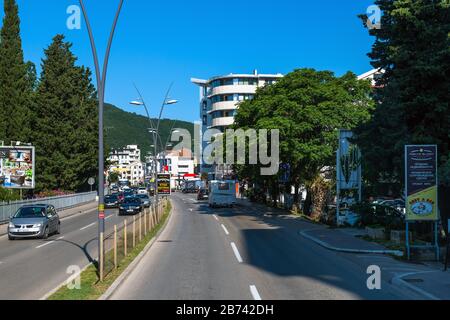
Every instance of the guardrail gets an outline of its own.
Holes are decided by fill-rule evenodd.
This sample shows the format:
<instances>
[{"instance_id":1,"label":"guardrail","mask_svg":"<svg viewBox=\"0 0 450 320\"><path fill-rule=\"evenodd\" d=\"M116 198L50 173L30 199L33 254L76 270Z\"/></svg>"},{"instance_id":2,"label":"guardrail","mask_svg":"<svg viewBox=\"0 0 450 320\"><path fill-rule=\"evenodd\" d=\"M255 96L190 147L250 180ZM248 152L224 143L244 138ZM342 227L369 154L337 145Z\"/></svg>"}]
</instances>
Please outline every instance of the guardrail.
<instances>
[{"instance_id":1,"label":"guardrail","mask_svg":"<svg viewBox=\"0 0 450 320\"><path fill-rule=\"evenodd\" d=\"M90 192L86 193L81 193L70 195L52 197L36 199L25 200L19 201L12 201L7 203L3 202L0 203L0 224L5 222L9 220L10 215L14 213L21 207L25 205L42 204L49 204L54 206L58 210L67 209L73 207L96 200L97 192Z\"/></svg>"}]
</instances>

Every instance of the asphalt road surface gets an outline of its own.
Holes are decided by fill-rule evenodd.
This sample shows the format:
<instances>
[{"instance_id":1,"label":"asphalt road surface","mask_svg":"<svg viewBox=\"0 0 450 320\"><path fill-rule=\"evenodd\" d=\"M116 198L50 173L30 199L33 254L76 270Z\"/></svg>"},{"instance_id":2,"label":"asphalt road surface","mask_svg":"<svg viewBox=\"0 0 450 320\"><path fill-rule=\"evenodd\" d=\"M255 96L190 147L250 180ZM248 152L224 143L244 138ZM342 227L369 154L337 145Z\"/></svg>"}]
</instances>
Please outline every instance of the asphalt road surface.
<instances>
[{"instance_id":1,"label":"asphalt road surface","mask_svg":"<svg viewBox=\"0 0 450 320\"><path fill-rule=\"evenodd\" d=\"M257 207L239 207L231 209L210 209L206 202L197 202L194 195L177 194L172 195L173 213L165 230L124 283L116 289L110 299L157 300L280 300L337 299L341 300L366 299L378 299L387 300L408 298L405 293L385 281L382 284L382 290L369 290L367 284L369 263L359 263L349 254L339 253L327 250L298 235L298 220L287 217L263 216Z\"/></svg>"},{"instance_id":2,"label":"asphalt road surface","mask_svg":"<svg viewBox=\"0 0 450 320\"><path fill-rule=\"evenodd\" d=\"M65 281L72 275L66 272L69 266L77 266L81 269L89 264L93 259L97 259L97 247L98 243L97 232L97 211L93 210L86 213L70 217L61 221L61 234L51 236L47 240L31 239L9 241L6 236L0 237L0 300L25 299L39 299ZM118 217L118 210L106 210L106 233L111 232L114 224L120 224L126 217Z\"/></svg>"}]
</instances>

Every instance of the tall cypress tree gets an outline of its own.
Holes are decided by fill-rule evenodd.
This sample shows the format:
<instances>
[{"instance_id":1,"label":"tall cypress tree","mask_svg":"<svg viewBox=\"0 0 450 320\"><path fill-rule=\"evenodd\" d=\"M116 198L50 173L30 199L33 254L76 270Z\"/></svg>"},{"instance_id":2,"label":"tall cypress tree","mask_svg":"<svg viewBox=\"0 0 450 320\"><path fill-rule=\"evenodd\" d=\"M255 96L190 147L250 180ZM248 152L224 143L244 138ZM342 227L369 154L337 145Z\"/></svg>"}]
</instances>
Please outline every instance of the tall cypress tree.
<instances>
[{"instance_id":1,"label":"tall cypress tree","mask_svg":"<svg viewBox=\"0 0 450 320\"><path fill-rule=\"evenodd\" d=\"M77 59L71 51L71 44L64 41L64 35L57 35L50 46L45 51L45 57L42 62L42 72L36 95L35 113L36 117L33 130L35 132L34 141L37 153L36 172L38 189L59 189L78 191L86 185L86 180L96 172L97 164L97 125L96 92L91 82L91 73L89 69L74 65Z\"/></svg>"},{"instance_id":2,"label":"tall cypress tree","mask_svg":"<svg viewBox=\"0 0 450 320\"><path fill-rule=\"evenodd\" d=\"M403 156L405 144L438 144L441 168L450 167L450 9L449 0L377 0L376 3L383 12L380 29L370 29L370 34L376 38L372 51L369 55L375 68L380 68L386 71L378 81L375 96L378 103L371 122L358 130L359 137L358 142L362 147L369 179L376 183L381 180L396 183L399 190L403 180ZM450 181L449 176L441 175L440 181ZM363 16L365 22L368 16Z\"/></svg>"},{"instance_id":3,"label":"tall cypress tree","mask_svg":"<svg viewBox=\"0 0 450 320\"><path fill-rule=\"evenodd\" d=\"M0 54L0 140L5 140L6 144L11 140L17 140L29 142L30 130L29 126L30 120L30 113L29 109L30 97L30 82L28 78L27 66L24 62L21 38L20 35L20 20L18 14L18 7L15 0L4 0L4 8L5 14L1 31Z\"/></svg>"}]
</instances>

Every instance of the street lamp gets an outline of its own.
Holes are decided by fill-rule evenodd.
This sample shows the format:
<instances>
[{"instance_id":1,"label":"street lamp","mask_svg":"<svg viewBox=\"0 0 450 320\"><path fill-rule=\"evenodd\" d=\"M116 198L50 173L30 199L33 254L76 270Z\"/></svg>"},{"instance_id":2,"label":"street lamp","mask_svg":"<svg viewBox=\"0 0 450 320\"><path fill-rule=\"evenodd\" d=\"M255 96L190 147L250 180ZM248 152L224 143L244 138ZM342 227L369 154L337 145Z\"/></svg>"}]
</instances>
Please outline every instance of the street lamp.
<instances>
[{"instance_id":1,"label":"street lamp","mask_svg":"<svg viewBox=\"0 0 450 320\"><path fill-rule=\"evenodd\" d=\"M169 96L173 83L169 86L160 109L159 115L156 127L154 126L147 107L144 100L142 95L138 89L136 85L134 85L137 92L139 96L139 99L130 102L131 105L140 106L144 106L150 124L150 128L149 132L153 134L153 141L155 164L155 171L158 171L157 165L158 161L157 157L157 153L158 137L160 141L161 139L159 133L160 124L165 105L173 105L178 103L178 100L173 99L169 99ZM155 179L156 187L158 184L158 172L155 172ZM155 193L156 201L158 201L158 192ZM163 155L165 163L165 151Z\"/></svg>"},{"instance_id":2,"label":"street lamp","mask_svg":"<svg viewBox=\"0 0 450 320\"><path fill-rule=\"evenodd\" d=\"M98 245L99 257L98 261L99 267L100 282L103 280L103 263L104 251L102 239L105 231L105 220L104 197L104 186L105 182L104 171L104 139L103 116L105 92L107 72L108 64L113 38L124 0L120 0L113 24L111 29L104 60L103 69L101 74L100 66L97 51L91 26L89 21L87 12L83 0L79 0L85 20L89 36L95 66L99 105L99 125L98 132L99 143L98 160L99 164L98 173L98 195L99 199L98 208Z\"/></svg>"}]
</instances>

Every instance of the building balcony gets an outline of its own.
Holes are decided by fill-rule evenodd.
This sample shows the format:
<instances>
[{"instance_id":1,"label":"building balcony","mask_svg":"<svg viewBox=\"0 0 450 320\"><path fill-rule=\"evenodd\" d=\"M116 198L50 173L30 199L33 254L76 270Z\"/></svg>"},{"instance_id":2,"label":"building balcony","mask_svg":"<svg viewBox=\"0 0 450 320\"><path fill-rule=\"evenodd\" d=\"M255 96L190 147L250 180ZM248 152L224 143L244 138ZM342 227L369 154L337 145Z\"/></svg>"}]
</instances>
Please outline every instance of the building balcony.
<instances>
[{"instance_id":1,"label":"building balcony","mask_svg":"<svg viewBox=\"0 0 450 320\"><path fill-rule=\"evenodd\" d=\"M207 112L210 113L217 111L233 110L237 109L237 105L240 103L236 101L225 101L223 102L217 102L213 104L211 110Z\"/></svg>"},{"instance_id":2,"label":"building balcony","mask_svg":"<svg viewBox=\"0 0 450 320\"><path fill-rule=\"evenodd\" d=\"M257 86L255 85L234 85L232 86L221 86L213 88L210 92L210 96L218 95L231 94L255 94L256 92Z\"/></svg>"},{"instance_id":3,"label":"building balcony","mask_svg":"<svg viewBox=\"0 0 450 320\"><path fill-rule=\"evenodd\" d=\"M215 127L228 126L232 125L234 122L234 117L225 117L221 118L217 118L212 120L212 124L211 127Z\"/></svg>"}]
</instances>

